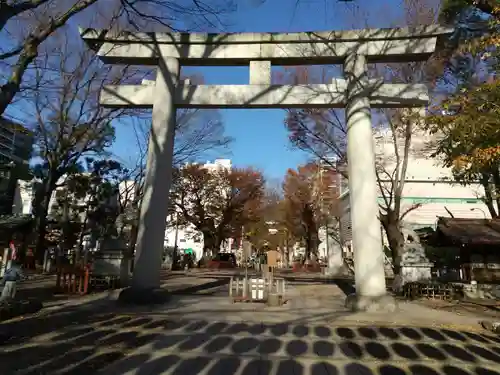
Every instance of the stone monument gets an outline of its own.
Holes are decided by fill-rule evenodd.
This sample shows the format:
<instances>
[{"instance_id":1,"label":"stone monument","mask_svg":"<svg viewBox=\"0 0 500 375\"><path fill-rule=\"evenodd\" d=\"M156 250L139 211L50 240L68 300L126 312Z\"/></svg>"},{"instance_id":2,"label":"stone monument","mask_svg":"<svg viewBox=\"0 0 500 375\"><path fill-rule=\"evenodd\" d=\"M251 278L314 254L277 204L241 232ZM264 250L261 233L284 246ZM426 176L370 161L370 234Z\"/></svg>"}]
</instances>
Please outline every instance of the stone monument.
<instances>
[{"instance_id":1,"label":"stone monument","mask_svg":"<svg viewBox=\"0 0 500 375\"><path fill-rule=\"evenodd\" d=\"M97 276L102 276L106 277L119 278L120 286L123 287L129 285L129 275L131 263L131 257L125 240L117 235L117 231L114 224L110 224L107 228L104 238L98 242L97 251L93 254L92 273Z\"/></svg>"},{"instance_id":2,"label":"stone monument","mask_svg":"<svg viewBox=\"0 0 500 375\"><path fill-rule=\"evenodd\" d=\"M425 253L425 248L421 245L419 237L417 233L411 229L403 227L402 232L405 239L404 249L401 257L400 266L400 275L396 276L393 285L393 290L396 292L400 292L406 283L415 282L425 282L430 281L432 277L431 270L434 264L430 262Z\"/></svg>"},{"instance_id":3,"label":"stone monument","mask_svg":"<svg viewBox=\"0 0 500 375\"><path fill-rule=\"evenodd\" d=\"M405 248L400 262L401 270L402 282L406 283L410 282L431 281L431 269L434 264L425 256L425 250L421 244L414 243L412 244L405 244Z\"/></svg>"},{"instance_id":4,"label":"stone monument","mask_svg":"<svg viewBox=\"0 0 500 375\"><path fill-rule=\"evenodd\" d=\"M346 108L348 168L356 285L357 295L349 297L348 302L353 309L365 309L372 305L386 307L386 288L379 213L371 114L371 107L425 107L429 101L427 86L421 83L403 84L389 84L380 79L369 79L367 63L373 62L386 63L408 61L422 61L429 58L435 50L438 38L450 34L453 30L434 25L415 28L369 29L339 32L259 33L208 34L204 33L119 33L89 29L81 30L82 37L97 53L104 63L109 63L158 66L155 81L145 81L137 85L116 85L103 87L100 103L108 107L130 107L152 108L152 128L149 142L148 155L132 286L129 297L136 296L138 300L155 300L160 283L160 270L168 206L168 193L171 183L174 134L177 108ZM324 84L276 85L271 84L271 64L288 65L343 64L345 77ZM180 79L180 65L249 66L249 85L193 85Z\"/></svg>"}]
</instances>

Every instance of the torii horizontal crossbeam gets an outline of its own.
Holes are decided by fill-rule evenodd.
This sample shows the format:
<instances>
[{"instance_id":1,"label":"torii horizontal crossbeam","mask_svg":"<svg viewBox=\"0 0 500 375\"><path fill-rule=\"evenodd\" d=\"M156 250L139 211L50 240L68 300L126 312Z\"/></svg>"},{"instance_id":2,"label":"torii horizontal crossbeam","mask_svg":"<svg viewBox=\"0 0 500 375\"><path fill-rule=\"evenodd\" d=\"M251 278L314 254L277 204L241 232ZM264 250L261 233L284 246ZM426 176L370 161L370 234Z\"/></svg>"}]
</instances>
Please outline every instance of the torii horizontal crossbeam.
<instances>
[{"instance_id":1,"label":"torii horizontal crossbeam","mask_svg":"<svg viewBox=\"0 0 500 375\"><path fill-rule=\"evenodd\" d=\"M110 63L123 63L143 65L156 65L159 56L167 56L180 59L183 65L244 65L257 60L268 60L277 65L303 64L306 58L308 64L324 64L341 63L347 54L353 53L365 55L372 62L392 62L425 60L434 52L438 38L451 34L451 29L434 25L415 28L373 29L356 30L344 32L260 33L207 34L161 33L128 33L114 34L104 30L84 29L80 31L83 39L96 51L103 61Z\"/></svg>"},{"instance_id":2,"label":"torii horizontal crossbeam","mask_svg":"<svg viewBox=\"0 0 500 375\"><path fill-rule=\"evenodd\" d=\"M343 108L346 104L346 94L347 84L345 80L339 79L330 84L290 85L191 85L179 84L175 97L176 107L181 108L326 108ZM371 106L376 108L419 107L425 106L428 102L428 91L425 84L384 84L372 79L371 85L367 89L370 100ZM102 90L100 102L107 107L132 107L147 108L153 105L155 85L117 85L115 86L107 86Z\"/></svg>"}]
</instances>

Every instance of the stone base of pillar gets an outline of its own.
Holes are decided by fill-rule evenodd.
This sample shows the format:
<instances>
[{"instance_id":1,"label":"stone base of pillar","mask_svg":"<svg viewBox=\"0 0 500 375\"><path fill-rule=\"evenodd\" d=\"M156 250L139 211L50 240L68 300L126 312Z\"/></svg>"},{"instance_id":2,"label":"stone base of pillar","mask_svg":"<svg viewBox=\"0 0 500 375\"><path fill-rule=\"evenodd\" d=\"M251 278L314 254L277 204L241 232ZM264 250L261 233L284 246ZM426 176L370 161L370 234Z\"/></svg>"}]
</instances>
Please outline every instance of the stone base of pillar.
<instances>
[{"instance_id":1,"label":"stone base of pillar","mask_svg":"<svg viewBox=\"0 0 500 375\"><path fill-rule=\"evenodd\" d=\"M119 295L118 300L119 303L127 304L144 305L151 305L164 304L170 300L171 294L167 290L158 288L159 289L148 289L132 287L129 287L122 290Z\"/></svg>"},{"instance_id":2,"label":"stone base of pillar","mask_svg":"<svg viewBox=\"0 0 500 375\"><path fill-rule=\"evenodd\" d=\"M488 331L498 334L500 334L500 321L481 321L480 323L483 328Z\"/></svg>"},{"instance_id":3,"label":"stone base of pillar","mask_svg":"<svg viewBox=\"0 0 500 375\"><path fill-rule=\"evenodd\" d=\"M345 303L346 308L352 311L357 312L376 312L391 313L397 311L398 307L397 303L393 296L388 294L377 297L363 296L359 296L354 293L347 296Z\"/></svg>"}]
</instances>

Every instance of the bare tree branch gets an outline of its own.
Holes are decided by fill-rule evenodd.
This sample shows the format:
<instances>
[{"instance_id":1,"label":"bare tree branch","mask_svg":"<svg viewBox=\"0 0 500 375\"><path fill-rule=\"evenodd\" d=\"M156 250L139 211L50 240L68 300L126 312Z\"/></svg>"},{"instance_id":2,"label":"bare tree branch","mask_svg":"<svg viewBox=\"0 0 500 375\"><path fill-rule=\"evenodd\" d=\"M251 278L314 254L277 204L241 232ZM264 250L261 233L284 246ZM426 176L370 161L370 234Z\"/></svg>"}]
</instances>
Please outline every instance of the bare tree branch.
<instances>
[{"instance_id":1,"label":"bare tree branch","mask_svg":"<svg viewBox=\"0 0 500 375\"><path fill-rule=\"evenodd\" d=\"M67 177L80 171L82 167L81 162L87 156L94 157L103 155L114 139L114 129L111 123L128 115L128 111L100 107L98 98L103 85L118 82L122 79L126 80L126 70L111 67L105 68L96 63L96 57L88 51L73 50L68 38L61 48L54 50L60 54L47 54L44 59L37 59L35 66L35 80L30 102L31 106L27 104L25 109L34 119L32 126L35 136L34 156L41 158L41 162L34 167L34 175L41 180L41 188L37 193L37 198L34 205L38 232L37 253L43 252L45 236L45 226L49 201L55 189L67 183ZM59 67L58 75L51 69L46 69L52 65Z\"/></svg>"},{"instance_id":2,"label":"bare tree branch","mask_svg":"<svg viewBox=\"0 0 500 375\"><path fill-rule=\"evenodd\" d=\"M15 17L24 12L35 9L41 5L53 0L28 0L11 2L7 2L7 0L0 0L0 32L9 20Z\"/></svg>"},{"instance_id":3,"label":"bare tree branch","mask_svg":"<svg viewBox=\"0 0 500 375\"><path fill-rule=\"evenodd\" d=\"M15 18L26 11L39 12L34 14L33 20L38 16L45 21L29 25L30 32L18 44L0 54L0 60L4 61L16 58L11 67L10 73L0 87L0 116L4 113L8 105L13 101L15 96L20 92L23 79L29 67L39 55L40 46L64 27L71 18L98 4L104 3L108 0L77 0L68 8L62 11L65 3L61 0L27 0L20 2L8 3L3 0L0 3L0 32L8 20ZM123 23L123 18L127 21L125 27L141 28L147 25L151 28L158 25L169 30L190 29L189 22L195 22L201 18L209 28L214 28L222 23L220 16L234 9L230 0L210 0L211 3L199 0L193 0L192 5L179 3L173 0L119 0L120 7L109 18L108 23L115 24Z\"/></svg>"}]
</instances>

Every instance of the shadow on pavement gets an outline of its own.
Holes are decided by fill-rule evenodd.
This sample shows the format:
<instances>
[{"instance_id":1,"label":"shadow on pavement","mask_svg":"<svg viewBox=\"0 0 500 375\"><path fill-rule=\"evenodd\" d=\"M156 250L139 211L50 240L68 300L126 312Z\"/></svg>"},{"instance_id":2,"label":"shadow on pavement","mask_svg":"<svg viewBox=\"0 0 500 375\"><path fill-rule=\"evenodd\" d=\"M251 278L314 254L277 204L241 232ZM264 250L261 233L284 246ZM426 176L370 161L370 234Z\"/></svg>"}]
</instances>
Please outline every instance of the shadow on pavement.
<instances>
[{"instance_id":1,"label":"shadow on pavement","mask_svg":"<svg viewBox=\"0 0 500 375\"><path fill-rule=\"evenodd\" d=\"M165 306L163 313L152 316L145 312L128 313L118 310L113 303L103 303L107 298L76 306L64 308L56 312L15 321L0 323L0 366L2 375L27 374L86 374L121 375L128 374L145 375L166 373L176 375L227 375L231 374L248 375L266 374L287 375L341 375L500 375L500 336L455 330L418 327L334 327L324 324L325 317L319 316L318 323L303 323L299 321L287 321L280 323L257 323L253 324L199 320L188 320L176 315L171 306ZM174 294L192 295L195 300L199 291L228 284L227 277L200 285L190 286ZM340 288L347 294L353 283L336 280ZM214 320L221 311L203 311Z\"/></svg>"},{"instance_id":2,"label":"shadow on pavement","mask_svg":"<svg viewBox=\"0 0 500 375\"><path fill-rule=\"evenodd\" d=\"M230 279L226 277L222 277L217 280L208 282L201 284L192 286L188 286L178 289L174 290L171 294L176 295L192 295L204 290L216 288L230 284L229 283Z\"/></svg>"},{"instance_id":3,"label":"shadow on pavement","mask_svg":"<svg viewBox=\"0 0 500 375\"><path fill-rule=\"evenodd\" d=\"M342 291L346 296L348 296L354 293L355 293L354 281L341 279L336 279L334 282Z\"/></svg>"},{"instance_id":4,"label":"shadow on pavement","mask_svg":"<svg viewBox=\"0 0 500 375\"><path fill-rule=\"evenodd\" d=\"M65 316L51 316L25 321L0 324L0 332L12 332L2 338L0 356L2 375L17 374L93 374L97 373L119 375L129 373L140 375L158 374L189 375L199 374L214 375L234 374L319 375L333 374L366 375L500 375L500 337L446 329L377 327L346 328L317 325L281 323L275 324L253 324L189 320L110 313L92 314L87 310Z\"/></svg>"}]
</instances>

